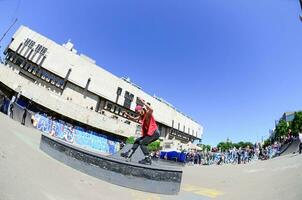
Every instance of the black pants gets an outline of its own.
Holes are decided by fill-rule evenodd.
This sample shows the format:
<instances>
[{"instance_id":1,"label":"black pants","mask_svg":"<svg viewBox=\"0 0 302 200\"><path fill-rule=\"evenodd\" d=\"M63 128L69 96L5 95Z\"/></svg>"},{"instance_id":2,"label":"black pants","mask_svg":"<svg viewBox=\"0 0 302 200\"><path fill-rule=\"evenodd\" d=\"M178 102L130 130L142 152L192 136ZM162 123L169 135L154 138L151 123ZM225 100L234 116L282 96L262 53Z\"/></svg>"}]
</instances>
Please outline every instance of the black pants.
<instances>
[{"instance_id":1,"label":"black pants","mask_svg":"<svg viewBox=\"0 0 302 200\"><path fill-rule=\"evenodd\" d=\"M302 152L302 142L300 142L299 147L299 154L301 154Z\"/></svg>"},{"instance_id":2,"label":"black pants","mask_svg":"<svg viewBox=\"0 0 302 200\"><path fill-rule=\"evenodd\" d=\"M133 152L135 152L138 147L140 146L142 151L146 157L147 156L149 155L149 151L147 147L148 144L152 143L152 142L157 140L160 136L160 133L157 129L153 134L152 136L143 136L139 138L136 139L132 147Z\"/></svg>"},{"instance_id":3,"label":"black pants","mask_svg":"<svg viewBox=\"0 0 302 200\"><path fill-rule=\"evenodd\" d=\"M27 110L25 109L22 117L22 121L21 124L25 125L26 115L27 117Z\"/></svg>"}]
</instances>

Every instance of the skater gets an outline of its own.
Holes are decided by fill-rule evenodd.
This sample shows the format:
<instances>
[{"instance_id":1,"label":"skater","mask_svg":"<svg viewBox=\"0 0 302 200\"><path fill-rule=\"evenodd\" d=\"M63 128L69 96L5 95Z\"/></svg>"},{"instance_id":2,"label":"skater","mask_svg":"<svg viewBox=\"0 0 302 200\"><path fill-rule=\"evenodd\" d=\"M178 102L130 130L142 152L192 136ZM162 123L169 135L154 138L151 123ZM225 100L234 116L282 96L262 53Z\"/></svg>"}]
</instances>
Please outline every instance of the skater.
<instances>
[{"instance_id":1,"label":"skater","mask_svg":"<svg viewBox=\"0 0 302 200\"><path fill-rule=\"evenodd\" d=\"M144 154L145 158L138 162L141 164L144 164L151 165L151 157L149 152L146 146L154 141L155 141L160 137L160 133L158 129L158 127L153 116L153 110L150 105L150 104L145 103L145 101L140 98L138 99L142 102L143 106L137 105L135 109L135 112L140 116L136 117L133 117L129 115L130 114L124 112L125 116L129 119L135 120L141 123L142 129L142 136L136 139L132 147L129 151L122 153L121 152L121 156L127 158L131 158L131 157L139 146Z\"/></svg>"}]
</instances>

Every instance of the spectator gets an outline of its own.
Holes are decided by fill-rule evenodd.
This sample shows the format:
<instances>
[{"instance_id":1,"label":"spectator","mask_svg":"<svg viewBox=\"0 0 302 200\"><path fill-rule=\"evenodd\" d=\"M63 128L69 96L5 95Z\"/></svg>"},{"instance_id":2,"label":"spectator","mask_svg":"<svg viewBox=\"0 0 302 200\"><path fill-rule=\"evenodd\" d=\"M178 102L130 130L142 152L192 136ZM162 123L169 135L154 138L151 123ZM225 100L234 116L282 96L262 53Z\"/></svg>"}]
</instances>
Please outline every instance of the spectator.
<instances>
[{"instance_id":1,"label":"spectator","mask_svg":"<svg viewBox=\"0 0 302 200\"><path fill-rule=\"evenodd\" d=\"M13 96L9 103L8 110L7 111L7 115L9 115L12 119L13 117L13 113L11 113L11 109L13 112L13 107L14 109L13 105L16 100L16 96Z\"/></svg>"},{"instance_id":2,"label":"spectator","mask_svg":"<svg viewBox=\"0 0 302 200\"><path fill-rule=\"evenodd\" d=\"M299 132L299 138L300 142L299 147L299 154L301 154L302 152L302 127Z\"/></svg>"},{"instance_id":3,"label":"spectator","mask_svg":"<svg viewBox=\"0 0 302 200\"><path fill-rule=\"evenodd\" d=\"M24 125L25 125L25 122L28 110L27 112L27 108L25 108L24 111L22 118L22 120L21 124Z\"/></svg>"},{"instance_id":4,"label":"spectator","mask_svg":"<svg viewBox=\"0 0 302 200\"><path fill-rule=\"evenodd\" d=\"M9 114L10 118L14 119L13 118L14 104L15 103L11 103L9 107Z\"/></svg>"}]
</instances>

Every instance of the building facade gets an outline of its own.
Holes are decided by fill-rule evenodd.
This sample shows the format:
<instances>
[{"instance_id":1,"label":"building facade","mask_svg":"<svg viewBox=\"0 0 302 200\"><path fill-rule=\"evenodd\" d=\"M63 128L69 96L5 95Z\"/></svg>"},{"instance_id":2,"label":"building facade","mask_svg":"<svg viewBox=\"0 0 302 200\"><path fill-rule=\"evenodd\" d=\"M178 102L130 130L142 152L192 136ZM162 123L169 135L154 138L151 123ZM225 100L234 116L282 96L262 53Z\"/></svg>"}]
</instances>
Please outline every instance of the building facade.
<instances>
[{"instance_id":1,"label":"building facade","mask_svg":"<svg viewBox=\"0 0 302 200\"><path fill-rule=\"evenodd\" d=\"M139 103L138 96L146 100L154 109L154 116L159 126L162 138L169 139L176 139L183 143L187 143L194 140L202 138L203 128L200 124L184 114L180 112L170 104L161 98L149 95L128 79L118 77L98 66L94 60L82 54L78 54L71 42L61 45L34 31L22 25L13 36L11 41L4 53L5 55L5 63L0 68L0 80L1 84L44 107L76 121L121 137L127 137L140 134L140 126L136 122L128 120L122 115L123 111L128 112L135 116L134 108Z\"/></svg>"}]
</instances>

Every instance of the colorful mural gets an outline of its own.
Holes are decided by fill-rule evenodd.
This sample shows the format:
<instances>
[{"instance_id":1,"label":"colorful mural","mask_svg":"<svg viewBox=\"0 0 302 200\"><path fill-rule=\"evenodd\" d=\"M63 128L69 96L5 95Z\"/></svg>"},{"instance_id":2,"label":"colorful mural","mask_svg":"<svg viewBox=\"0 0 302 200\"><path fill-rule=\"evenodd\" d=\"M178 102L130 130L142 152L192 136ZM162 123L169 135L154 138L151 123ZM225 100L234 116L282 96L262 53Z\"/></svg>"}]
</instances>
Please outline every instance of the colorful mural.
<instances>
[{"instance_id":1,"label":"colorful mural","mask_svg":"<svg viewBox=\"0 0 302 200\"><path fill-rule=\"evenodd\" d=\"M34 123L34 127L43 132L72 144L75 144L83 148L98 151L104 153L114 154L119 150L120 146L119 142L105 135L88 130L82 128L65 122L61 120L54 120L49 117L37 113L33 117Z\"/></svg>"}]
</instances>

